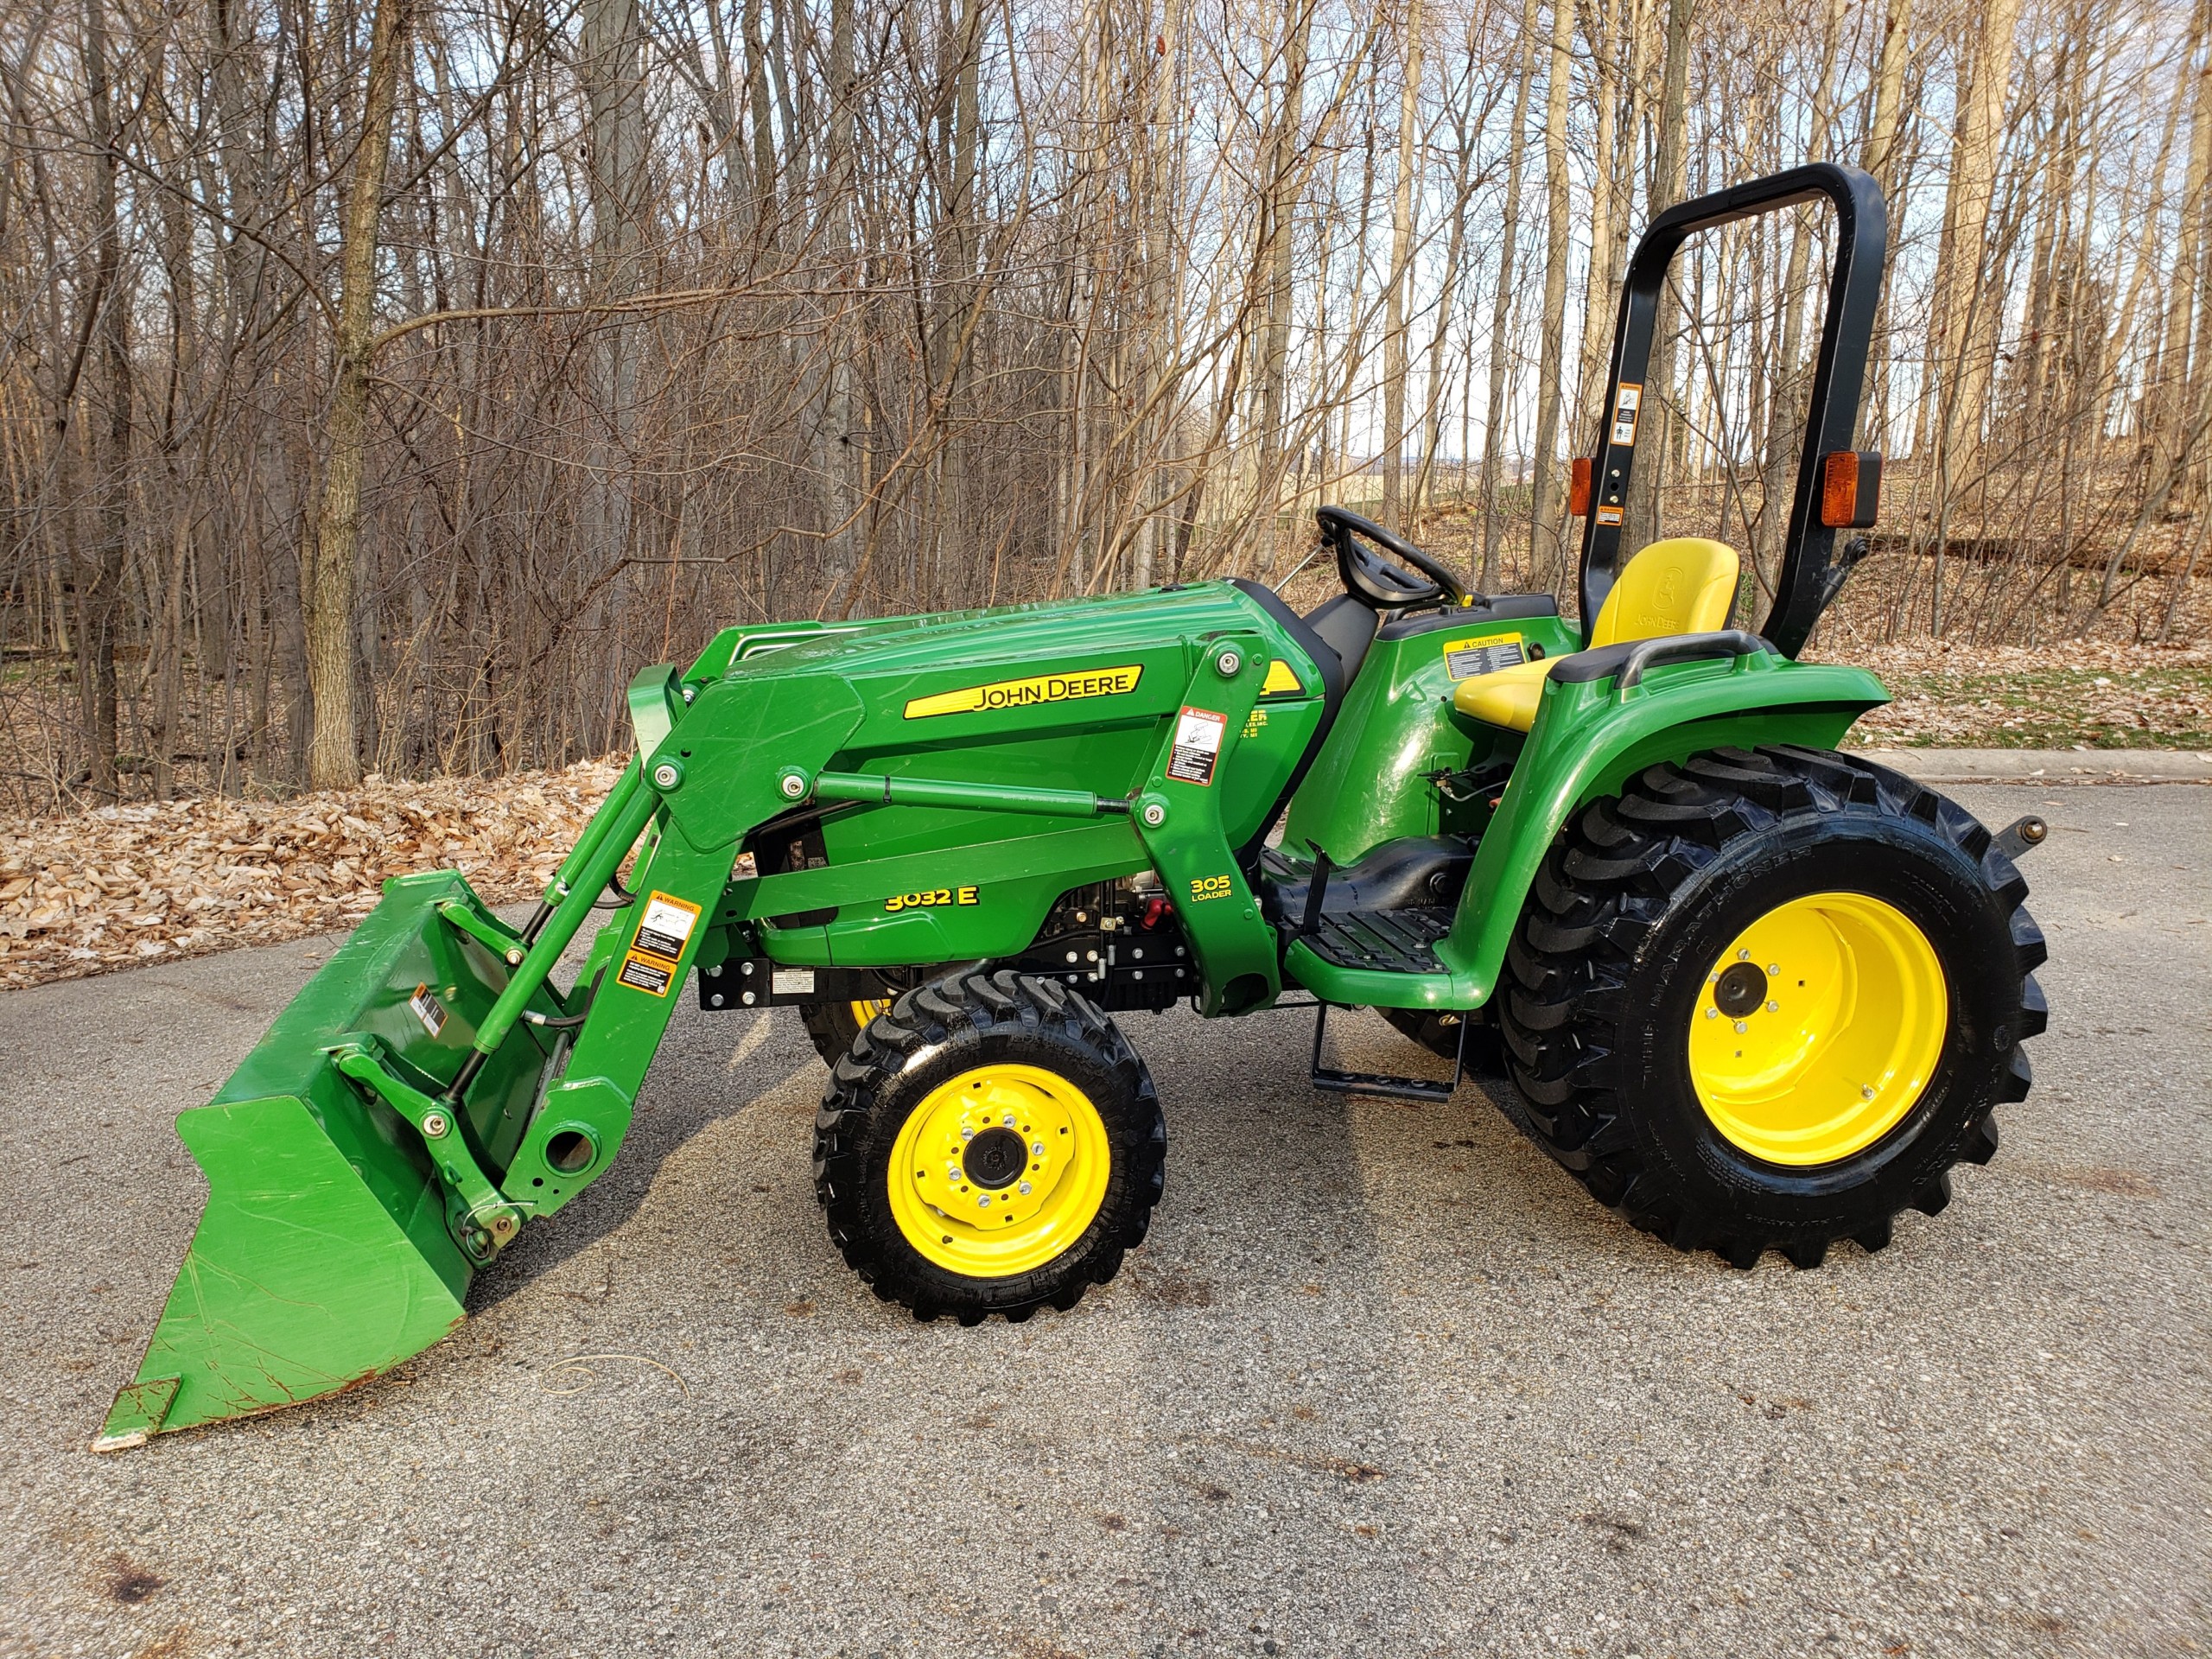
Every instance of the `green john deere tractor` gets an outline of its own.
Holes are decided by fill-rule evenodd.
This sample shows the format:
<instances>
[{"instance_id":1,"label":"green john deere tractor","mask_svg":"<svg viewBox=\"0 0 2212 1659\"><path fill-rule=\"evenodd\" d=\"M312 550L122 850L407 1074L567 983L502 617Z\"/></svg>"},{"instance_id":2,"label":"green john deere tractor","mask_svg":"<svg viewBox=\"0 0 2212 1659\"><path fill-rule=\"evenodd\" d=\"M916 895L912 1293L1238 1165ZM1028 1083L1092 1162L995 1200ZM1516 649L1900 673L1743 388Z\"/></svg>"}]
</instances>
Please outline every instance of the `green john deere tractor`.
<instances>
[{"instance_id":1,"label":"green john deere tractor","mask_svg":"<svg viewBox=\"0 0 2212 1659\"><path fill-rule=\"evenodd\" d=\"M1162 1189L1166 1133L1152 1081L1116 1016L1188 1000L1206 1017L1313 1005L1316 1085L1442 1100L1468 1065L1503 1071L1521 1126L1599 1200L1669 1243L1748 1267L1770 1249L1808 1268L1839 1238L1879 1249L1901 1209L1939 1210L1954 1163L1994 1151L1993 1110L2029 1087L2020 1046L2046 1019L2031 971L2044 955L2013 860L2041 836L2033 819L1994 837L1959 806L1834 747L1885 690L1864 671L1794 660L1871 524L1878 460L1851 448L1885 246L1884 202L1866 175L1817 165L1682 205L1654 221L1627 274L1599 442L1579 480L1581 625L1543 596L1484 596L1398 536L1337 508L1318 515L1344 591L1303 617L1249 581L869 622L728 628L690 667L647 670L629 690L637 753L525 926L508 926L452 871L399 878L208 1105L181 1114L178 1132L209 1179L208 1205L143 1363L103 1425L99 1449L341 1390L433 1344L458 1324L476 1270L593 1183L618 1156L645 1069L690 983L708 1010L798 1008L832 1069L816 1134L817 1189L837 1248L882 1298L965 1322L1072 1306L1141 1241ZM1835 256L1784 560L1760 633L1728 629L1738 560L1718 542L1674 537L1623 557L1622 523L1659 284L1688 233L1749 214L1824 198L1835 210ZM1322 1064L1326 1011L1370 1006L1453 1063L1452 1083L1338 1071ZM613 907L568 989L551 975L588 918Z\"/></svg>"}]
</instances>

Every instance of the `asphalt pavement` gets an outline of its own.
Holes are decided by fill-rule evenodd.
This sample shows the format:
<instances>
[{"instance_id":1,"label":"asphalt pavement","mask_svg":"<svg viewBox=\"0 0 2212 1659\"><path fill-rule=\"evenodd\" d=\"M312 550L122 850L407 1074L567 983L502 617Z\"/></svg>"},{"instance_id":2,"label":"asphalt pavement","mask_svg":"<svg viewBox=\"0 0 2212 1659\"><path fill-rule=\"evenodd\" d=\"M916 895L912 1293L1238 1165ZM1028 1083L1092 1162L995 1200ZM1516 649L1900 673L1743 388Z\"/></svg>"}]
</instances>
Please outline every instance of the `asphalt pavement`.
<instances>
[{"instance_id":1,"label":"asphalt pavement","mask_svg":"<svg viewBox=\"0 0 2212 1659\"><path fill-rule=\"evenodd\" d=\"M1676 1255L1602 1210L1513 1132L1479 1086L1439 1107L1319 1095L1305 1081L1307 1015L1129 1017L1169 1115L1168 1186L1148 1243L1103 1294L1021 1325L918 1325L855 1281L828 1240L810 1190L811 1116L825 1075L791 1014L680 1014L619 1165L569 1211L526 1234L478 1286L468 1325L391 1376L334 1400L98 1459L83 1449L151 1330L205 1192L169 1119L205 1099L330 948L327 941L245 951L0 996L0 1655L2171 1655L2212 1649L2212 1295L2206 1274L2212 1185L2212 792L2190 786L2027 786L1955 790L1993 825L2040 810L2055 832L2025 866L2053 951L2034 1095L2002 1114L2003 1149L1936 1218L1908 1214L1881 1255L1843 1245L1817 1273ZM1376 1025L1348 1028L1357 1065L1408 1066L1414 1052Z\"/></svg>"}]
</instances>

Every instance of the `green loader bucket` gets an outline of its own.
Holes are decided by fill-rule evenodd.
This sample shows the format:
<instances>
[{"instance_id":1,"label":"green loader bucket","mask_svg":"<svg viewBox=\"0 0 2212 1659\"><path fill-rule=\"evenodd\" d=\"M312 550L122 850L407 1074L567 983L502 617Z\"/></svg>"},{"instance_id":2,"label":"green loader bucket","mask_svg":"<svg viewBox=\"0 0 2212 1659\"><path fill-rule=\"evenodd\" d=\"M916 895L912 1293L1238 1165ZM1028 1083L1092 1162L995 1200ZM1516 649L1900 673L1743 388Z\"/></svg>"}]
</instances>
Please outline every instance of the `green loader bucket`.
<instances>
[{"instance_id":1,"label":"green loader bucket","mask_svg":"<svg viewBox=\"0 0 2212 1659\"><path fill-rule=\"evenodd\" d=\"M519 955L512 935L454 871L403 877L386 883L382 901L295 999L211 1103L181 1114L177 1131L210 1183L207 1206L137 1377L121 1389L92 1449L119 1451L161 1433L289 1406L363 1382L436 1342L459 1324L474 1268L456 1237L467 1230L460 1206L417 1126L340 1070L342 1054L365 1047L408 1086L435 1096L450 1083ZM555 1045L536 1027L524 1027L480 1071L454 1133L495 1179L522 1135ZM542 991L531 1002L540 1013L559 1013Z\"/></svg>"}]
</instances>

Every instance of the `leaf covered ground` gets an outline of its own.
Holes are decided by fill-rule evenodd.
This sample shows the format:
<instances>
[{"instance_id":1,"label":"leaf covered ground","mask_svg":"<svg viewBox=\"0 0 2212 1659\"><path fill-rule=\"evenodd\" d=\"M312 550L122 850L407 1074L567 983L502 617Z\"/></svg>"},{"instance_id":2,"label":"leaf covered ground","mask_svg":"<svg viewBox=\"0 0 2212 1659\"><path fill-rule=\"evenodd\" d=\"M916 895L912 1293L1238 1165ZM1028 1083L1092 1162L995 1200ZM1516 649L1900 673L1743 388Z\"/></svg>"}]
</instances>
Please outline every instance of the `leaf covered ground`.
<instances>
[{"instance_id":1,"label":"leaf covered ground","mask_svg":"<svg viewBox=\"0 0 2212 1659\"><path fill-rule=\"evenodd\" d=\"M0 827L0 988L16 988L139 963L350 928L375 902L385 878L429 868L458 868L494 904L538 893L619 774L620 761L598 761L502 779L447 779L401 784L374 778L345 794L312 794L275 802L207 798L126 805Z\"/></svg>"},{"instance_id":2,"label":"leaf covered ground","mask_svg":"<svg viewBox=\"0 0 2212 1659\"><path fill-rule=\"evenodd\" d=\"M2075 641L2038 648L1920 642L1877 646L1840 646L1808 652L1808 656L1866 667L1884 681L1896 699L1855 725L1852 741L1859 746L2062 749L2212 749L2212 649L2202 645L2158 647Z\"/></svg>"}]
</instances>

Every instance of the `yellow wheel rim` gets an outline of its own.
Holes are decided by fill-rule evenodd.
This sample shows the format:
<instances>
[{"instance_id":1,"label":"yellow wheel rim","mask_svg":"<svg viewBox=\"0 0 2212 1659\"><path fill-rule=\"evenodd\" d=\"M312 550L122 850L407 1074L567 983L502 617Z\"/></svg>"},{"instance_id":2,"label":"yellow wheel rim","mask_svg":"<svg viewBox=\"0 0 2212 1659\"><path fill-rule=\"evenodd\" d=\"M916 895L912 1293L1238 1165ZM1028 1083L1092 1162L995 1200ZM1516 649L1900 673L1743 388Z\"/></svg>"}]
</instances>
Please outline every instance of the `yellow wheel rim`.
<instances>
[{"instance_id":1,"label":"yellow wheel rim","mask_svg":"<svg viewBox=\"0 0 2212 1659\"><path fill-rule=\"evenodd\" d=\"M1081 1237L1102 1207L1110 1170L1110 1147L1104 1124L1087 1095L1061 1075L1025 1065L976 1067L937 1087L908 1116L894 1142L887 1177L889 1206L905 1237L928 1262L965 1276L992 1279L1031 1271L1053 1260Z\"/></svg>"},{"instance_id":2,"label":"yellow wheel rim","mask_svg":"<svg viewBox=\"0 0 2212 1659\"><path fill-rule=\"evenodd\" d=\"M855 1000L849 1002L849 1009L856 1029L865 1029L875 1016L891 1007L892 998L872 1000Z\"/></svg>"},{"instance_id":3,"label":"yellow wheel rim","mask_svg":"<svg viewBox=\"0 0 2212 1659\"><path fill-rule=\"evenodd\" d=\"M1770 1163L1800 1167L1832 1163L1865 1149L1896 1127L1922 1097L1940 1057L1948 1027L1947 984L1938 957L1920 928L1896 907L1868 895L1832 891L1804 896L1769 911L1738 935L1708 969L1687 1044L1691 1077L1707 1116L1731 1144Z\"/></svg>"}]
</instances>

